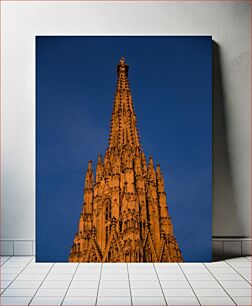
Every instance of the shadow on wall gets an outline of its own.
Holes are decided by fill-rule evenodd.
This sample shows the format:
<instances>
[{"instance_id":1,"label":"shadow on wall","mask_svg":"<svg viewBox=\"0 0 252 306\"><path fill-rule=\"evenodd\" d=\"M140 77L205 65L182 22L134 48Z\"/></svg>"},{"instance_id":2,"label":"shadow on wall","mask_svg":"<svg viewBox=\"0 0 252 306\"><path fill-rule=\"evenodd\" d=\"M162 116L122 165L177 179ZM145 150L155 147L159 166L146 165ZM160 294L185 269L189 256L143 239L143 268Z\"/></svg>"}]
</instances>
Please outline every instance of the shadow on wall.
<instances>
[{"instance_id":1,"label":"shadow on wall","mask_svg":"<svg viewBox=\"0 0 252 306\"><path fill-rule=\"evenodd\" d=\"M233 179L234 173L232 172L232 168L230 160L230 155L227 130L226 109L227 102L225 96L225 91L223 85L221 65L220 57L221 47L215 42L213 42L212 55L212 74L213 78L212 82L213 94L213 237L219 237L236 236L236 233L245 233L243 222L239 218L239 214L238 209L239 207L233 187Z\"/></svg>"}]
</instances>

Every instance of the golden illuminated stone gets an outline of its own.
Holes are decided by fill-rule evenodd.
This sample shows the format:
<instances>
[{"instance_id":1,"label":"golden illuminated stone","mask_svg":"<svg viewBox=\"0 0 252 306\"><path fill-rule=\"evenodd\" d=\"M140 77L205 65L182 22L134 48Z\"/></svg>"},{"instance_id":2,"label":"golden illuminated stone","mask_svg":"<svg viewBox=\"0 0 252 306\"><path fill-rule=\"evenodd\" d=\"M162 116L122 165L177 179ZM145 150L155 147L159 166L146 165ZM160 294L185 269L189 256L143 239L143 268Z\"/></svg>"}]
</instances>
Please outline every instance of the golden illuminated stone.
<instances>
[{"instance_id":1,"label":"golden illuminated stone","mask_svg":"<svg viewBox=\"0 0 252 306\"><path fill-rule=\"evenodd\" d=\"M112 115L109 145L105 153L104 160L99 154L95 176L92 167L92 161L89 161L85 180L83 208L80 217L78 231L75 236L69 258L69 262L183 262L182 255L173 233L173 229L166 202L166 194L164 190L164 179L159 164L155 170L152 156L147 165L145 155L140 144L132 98L128 82L128 66L122 57L117 67L118 78Z\"/></svg>"}]
</instances>

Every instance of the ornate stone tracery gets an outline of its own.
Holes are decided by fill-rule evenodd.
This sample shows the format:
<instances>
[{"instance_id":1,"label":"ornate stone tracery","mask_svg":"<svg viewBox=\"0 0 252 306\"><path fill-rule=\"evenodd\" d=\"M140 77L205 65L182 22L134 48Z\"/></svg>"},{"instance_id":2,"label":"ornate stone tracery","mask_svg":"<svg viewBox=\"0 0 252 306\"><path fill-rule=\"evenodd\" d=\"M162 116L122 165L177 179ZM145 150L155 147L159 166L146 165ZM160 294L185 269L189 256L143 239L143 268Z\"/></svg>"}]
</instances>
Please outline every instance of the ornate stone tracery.
<instances>
[{"instance_id":1,"label":"ornate stone tracery","mask_svg":"<svg viewBox=\"0 0 252 306\"><path fill-rule=\"evenodd\" d=\"M117 74L118 78L114 103L112 114L109 144L103 160L99 154L95 176L92 167L92 161L89 161L85 179L84 194L84 203L79 222L79 229L74 239L69 258L69 262L179 262L183 261L181 252L173 233L173 229L166 202L166 194L164 190L164 180L159 164L155 170L152 156L147 165L145 155L140 145L139 134L136 125L136 116L133 105L132 97L128 82L128 66L122 57L117 67Z\"/></svg>"}]
</instances>

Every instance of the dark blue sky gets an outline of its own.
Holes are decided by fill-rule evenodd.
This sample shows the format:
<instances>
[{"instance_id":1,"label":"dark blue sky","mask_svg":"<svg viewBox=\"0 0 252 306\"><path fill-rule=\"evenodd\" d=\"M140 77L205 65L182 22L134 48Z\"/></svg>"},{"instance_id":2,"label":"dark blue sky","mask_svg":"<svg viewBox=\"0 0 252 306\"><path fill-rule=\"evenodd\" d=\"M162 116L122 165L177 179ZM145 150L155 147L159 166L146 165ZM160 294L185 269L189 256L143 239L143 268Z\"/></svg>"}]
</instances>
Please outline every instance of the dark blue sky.
<instances>
[{"instance_id":1,"label":"dark blue sky","mask_svg":"<svg viewBox=\"0 0 252 306\"><path fill-rule=\"evenodd\" d=\"M66 261L76 232L83 199L83 186L88 159L96 163L98 153L104 154L107 146L116 80L116 66L121 56L125 56L126 61L129 65L129 81L133 97L142 146L147 158L152 154L155 164L159 162L164 175L169 211L172 218L175 233L185 261L211 261L212 211L212 78L211 74L212 64L212 40L210 36L109 37L45 36L36 38L36 257L37 261Z\"/></svg>"}]
</instances>

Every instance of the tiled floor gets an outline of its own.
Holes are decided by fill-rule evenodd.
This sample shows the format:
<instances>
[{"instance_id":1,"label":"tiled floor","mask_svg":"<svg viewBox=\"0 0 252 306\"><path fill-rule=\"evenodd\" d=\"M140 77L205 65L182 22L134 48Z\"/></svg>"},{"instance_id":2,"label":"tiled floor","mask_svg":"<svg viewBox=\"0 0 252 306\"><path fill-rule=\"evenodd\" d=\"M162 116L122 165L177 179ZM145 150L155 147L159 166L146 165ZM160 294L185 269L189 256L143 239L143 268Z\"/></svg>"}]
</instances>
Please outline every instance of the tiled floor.
<instances>
[{"instance_id":1,"label":"tiled floor","mask_svg":"<svg viewBox=\"0 0 252 306\"><path fill-rule=\"evenodd\" d=\"M146 263L138 264L133 263L127 264L112 264L108 263L104 264L42 263L35 263L34 257L23 257L1 257L1 292L0 305L251 305L251 257L244 257L211 263L185 263L181 264L163 263L150 264Z\"/></svg>"}]
</instances>

